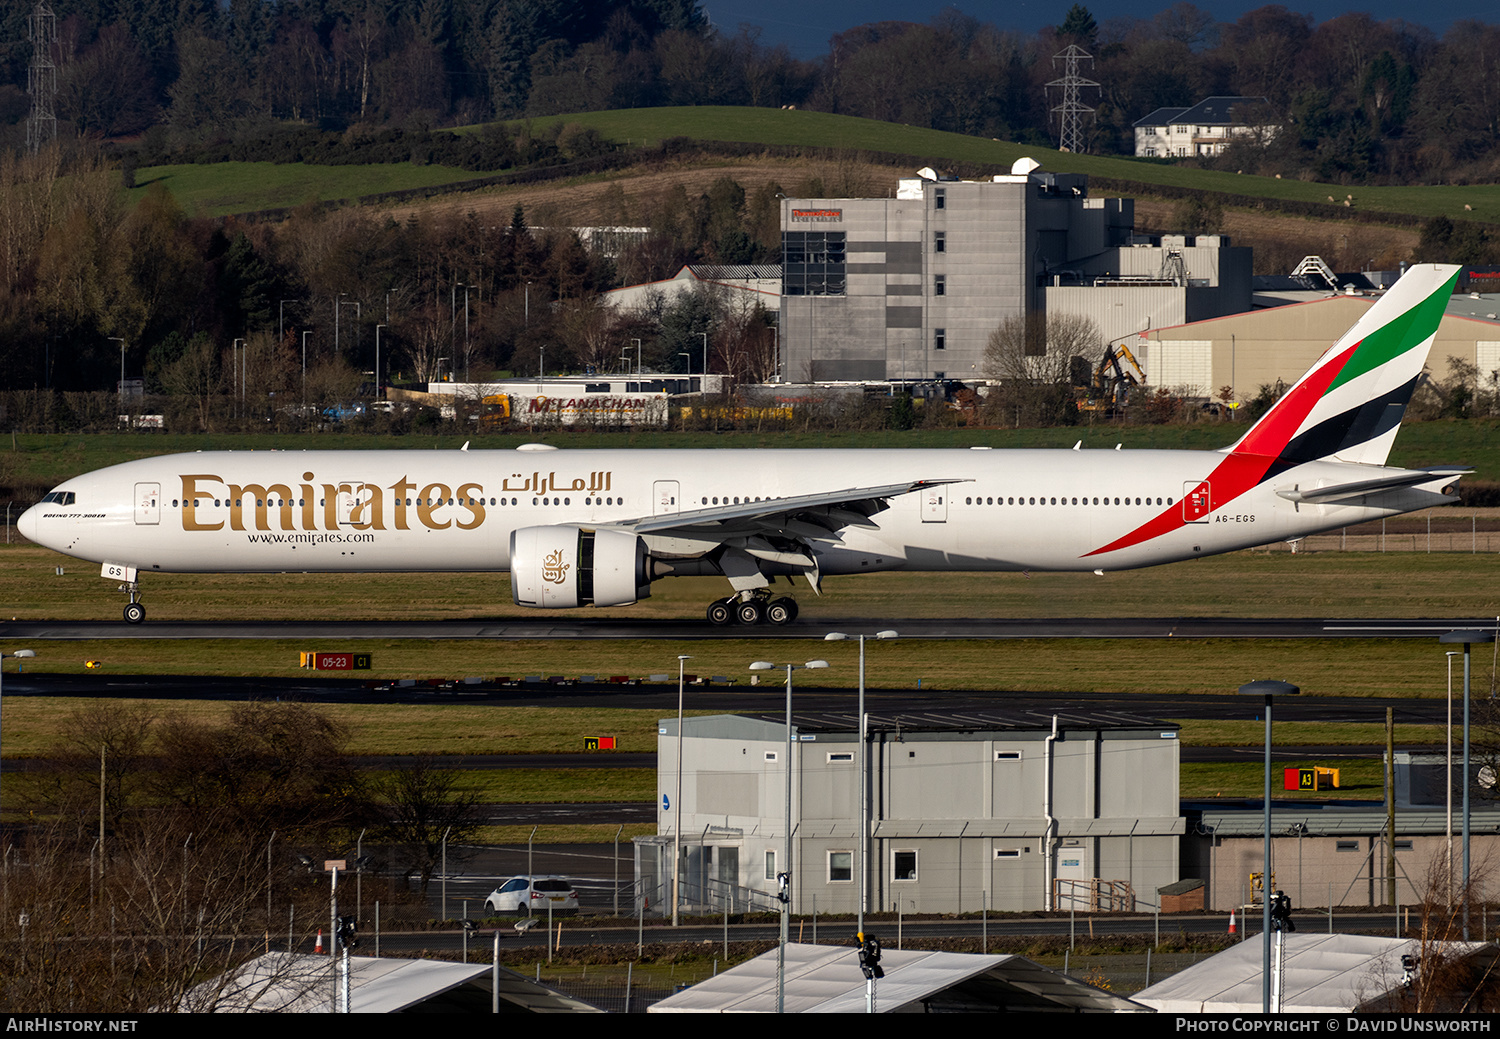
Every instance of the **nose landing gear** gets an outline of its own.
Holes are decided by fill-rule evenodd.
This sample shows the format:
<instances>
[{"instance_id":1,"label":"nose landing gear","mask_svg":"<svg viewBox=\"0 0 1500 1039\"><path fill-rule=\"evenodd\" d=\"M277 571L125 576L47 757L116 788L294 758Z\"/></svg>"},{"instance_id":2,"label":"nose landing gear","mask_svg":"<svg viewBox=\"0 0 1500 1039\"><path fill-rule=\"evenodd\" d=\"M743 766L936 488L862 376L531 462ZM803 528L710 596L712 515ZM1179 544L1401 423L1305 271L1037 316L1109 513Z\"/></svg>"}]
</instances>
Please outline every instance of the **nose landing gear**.
<instances>
[{"instance_id":1,"label":"nose landing gear","mask_svg":"<svg viewBox=\"0 0 1500 1039\"><path fill-rule=\"evenodd\" d=\"M139 600L139 586L137 581L131 581L120 586L120 590L128 595L129 601L124 608L123 615L125 622L133 625L142 623L146 615L145 607Z\"/></svg>"}]
</instances>

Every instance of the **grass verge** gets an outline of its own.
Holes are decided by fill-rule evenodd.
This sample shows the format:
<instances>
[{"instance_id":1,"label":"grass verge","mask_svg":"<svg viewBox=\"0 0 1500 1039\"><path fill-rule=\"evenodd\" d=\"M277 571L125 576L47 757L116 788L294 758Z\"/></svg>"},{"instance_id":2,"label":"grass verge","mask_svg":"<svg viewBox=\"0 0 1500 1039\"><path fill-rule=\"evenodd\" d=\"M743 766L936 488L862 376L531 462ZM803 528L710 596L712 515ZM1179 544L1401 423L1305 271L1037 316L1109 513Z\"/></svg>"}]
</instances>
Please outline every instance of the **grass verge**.
<instances>
[{"instance_id":1,"label":"grass verge","mask_svg":"<svg viewBox=\"0 0 1500 1039\"><path fill-rule=\"evenodd\" d=\"M1314 803L1331 800L1383 801L1384 764L1380 760L1343 758L1332 762L1316 760L1290 760L1279 757L1273 746L1272 795L1277 802L1305 802ZM1180 797L1184 800L1248 799L1260 803L1264 790L1264 771L1261 763L1183 762L1179 770ZM1340 785L1339 789L1314 792L1283 789L1282 768L1330 765L1340 770ZM1281 738L1278 725L1277 739Z\"/></svg>"},{"instance_id":2,"label":"grass verge","mask_svg":"<svg viewBox=\"0 0 1500 1039\"><path fill-rule=\"evenodd\" d=\"M1294 679L1306 695L1436 697L1446 694L1444 659L1435 640L1169 639L1148 640L1080 639L990 641L901 639L881 646L872 658L866 681L880 710L883 690L973 693L1002 705L1007 692L1070 694L1100 692L1142 695L1142 711L1169 714L1172 697L1228 693L1252 677L1272 675ZM691 648L697 674L735 678L743 703L774 710L781 688L775 683L749 686L750 661L802 654L827 658L832 668L800 684L801 688L854 689L858 680L858 645L823 644L821 627L810 630L808 644L735 640L701 642L582 640L452 641L390 640L327 641L183 640L54 641L30 644L39 655L26 663L28 672L82 674L89 659L101 663L93 677L122 695L151 693L127 678L158 675L260 676L287 679L287 695L294 695L306 673L297 667L298 649L370 651L375 673L385 678L416 677L517 676L631 675L639 678L671 671L676 652ZM401 729L398 717L411 706L334 707L360 712L365 725ZM495 703L469 704L454 692L451 715L494 710ZM537 694L537 687L518 686L502 693L523 701ZM1489 660L1477 664L1476 686L1489 689ZM456 747L452 753L508 753L491 747ZM418 739L408 736L409 746L396 753L426 753ZM337 688L318 688L316 695L322 702L337 698Z\"/></svg>"},{"instance_id":3,"label":"grass verge","mask_svg":"<svg viewBox=\"0 0 1500 1039\"><path fill-rule=\"evenodd\" d=\"M883 627L893 618L953 618L956 603L967 618L1081 618L1494 617L1499 611L1500 553L1424 552L1422 532L1401 535L1400 552L1248 551L1184 563L1097 575L1074 573L888 573L826 578L819 597L796 585L801 611L798 627L812 637L860 623ZM151 622L439 620L594 622L617 620L699 621L706 603L724 594L724 581L716 578L670 578L654 583L651 597L624 610L533 611L511 603L508 576L502 573L392 574L152 574L142 574L142 594ZM93 565L31 545L0 545L0 571L7 575L0 599L0 618L12 620L117 620L125 600ZM105 652L112 666L138 672L180 667L172 661L194 662L214 674L275 674L297 664L297 650L339 647L254 641L237 647L227 638L211 649L170 648L170 640L133 647L128 642L82 647L79 652ZM554 653L552 665L513 651L521 643L489 644L478 660L470 649L451 659L427 653L424 664L382 651L398 646L376 638L362 647L377 653L377 675L407 677L435 675L557 673L556 660L575 660L573 652ZM608 658L568 665L568 673L624 674L629 668L610 665ZM694 664L707 673L737 673L737 663ZM734 652L761 641L750 637L730 642ZM668 653L645 667L659 672ZM1466 529L1456 539L1467 545Z\"/></svg>"}]
</instances>

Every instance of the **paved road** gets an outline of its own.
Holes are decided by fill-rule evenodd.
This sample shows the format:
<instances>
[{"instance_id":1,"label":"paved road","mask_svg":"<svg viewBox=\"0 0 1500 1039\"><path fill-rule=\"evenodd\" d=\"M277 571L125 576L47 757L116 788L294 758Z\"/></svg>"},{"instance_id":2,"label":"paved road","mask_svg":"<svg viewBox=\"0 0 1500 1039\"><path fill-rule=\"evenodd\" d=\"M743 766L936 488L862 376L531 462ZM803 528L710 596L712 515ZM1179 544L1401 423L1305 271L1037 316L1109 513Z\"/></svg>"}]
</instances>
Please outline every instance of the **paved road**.
<instances>
[{"instance_id":1,"label":"paved road","mask_svg":"<svg viewBox=\"0 0 1500 1039\"><path fill-rule=\"evenodd\" d=\"M407 621L159 622L131 625L118 621L0 621L0 640L186 639L337 639L528 640L617 639L692 640L741 639L820 639L829 631L893 627L905 638L960 640L1079 638L1235 638L1258 639L1321 638L1434 638L1450 630L1495 627L1495 618L1172 618L931 619L845 618L777 627L772 625L713 627L706 623L657 620L621 621L611 618L540 618L413 622Z\"/></svg>"},{"instance_id":2,"label":"paved road","mask_svg":"<svg viewBox=\"0 0 1500 1039\"><path fill-rule=\"evenodd\" d=\"M444 690L423 686L390 689L385 684L308 675L285 678L23 673L10 672L4 678L4 696L147 697L170 700L232 700L292 698L311 703L455 703L566 708L619 708L676 711L676 683L631 685L538 683L514 686L476 685ZM1108 692L962 691L905 688L867 691L867 709L874 715L971 707L997 708L1034 714L1119 712L1142 718L1246 719L1259 717L1259 700L1226 693L1189 696ZM1442 724L1447 717L1445 699L1398 699L1301 695L1276 704L1277 721L1337 719L1354 722L1384 723L1386 707L1394 708L1398 724ZM692 708L779 715L785 707L783 686L698 686L689 691ZM847 688L824 689L810 683L796 686L797 712L850 712L851 693ZM606 755L586 755L586 764L595 764Z\"/></svg>"},{"instance_id":3,"label":"paved road","mask_svg":"<svg viewBox=\"0 0 1500 1039\"><path fill-rule=\"evenodd\" d=\"M1177 914L1165 916L1099 914L1091 922L1084 913L1072 921L1064 914L1029 914L959 919L882 919L867 926L887 948L898 948L899 940L927 937L988 937L1052 935L1065 937L1074 932L1081 941L1092 935L1146 935L1188 933L1222 934L1227 931L1228 914ZM712 949L727 938L728 942L773 941L778 937L778 923L691 924L674 929L659 919L647 920L639 933L644 943L681 942ZM634 926L605 925L586 916L553 921L561 926L557 939L563 947L598 945L635 945L638 932ZM545 922L522 935L508 921L483 925L468 941L471 962L486 962L496 929L501 932L502 949L544 946ZM434 931L382 934L381 947L383 953L408 953L423 950L461 950L463 933L457 928ZM1333 928L1340 933L1392 934L1396 923L1393 912L1337 912ZM821 920L816 927L819 944L852 943L853 920ZM1327 932L1327 918L1315 909L1294 914L1300 930L1321 933ZM793 923L793 939L811 943L815 929L811 920L798 920ZM1259 938L1259 916L1240 924L1240 932L1246 939ZM365 934L363 952L373 950L373 935Z\"/></svg>"}]
</instances>

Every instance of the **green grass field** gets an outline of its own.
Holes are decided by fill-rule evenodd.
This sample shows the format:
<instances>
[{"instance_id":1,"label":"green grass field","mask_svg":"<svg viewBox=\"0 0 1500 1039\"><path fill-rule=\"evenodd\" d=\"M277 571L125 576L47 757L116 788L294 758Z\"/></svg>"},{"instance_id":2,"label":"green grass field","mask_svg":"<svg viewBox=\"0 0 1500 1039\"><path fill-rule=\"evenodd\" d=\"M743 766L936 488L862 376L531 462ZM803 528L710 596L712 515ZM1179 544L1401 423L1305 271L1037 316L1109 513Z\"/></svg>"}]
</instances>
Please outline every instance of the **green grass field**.
<instances>
[{"instance_id":1,"label":"green grass field","mask_svg":"<svg viewBox=\"0 0 1500 1039\"><path fill-rule=\"evenodd\" d=\"M1007 170L1016 159L1030 155L1048 171L1080 173L1134 183L1327 204L1330 216L1342 216L1344 206L1326 203L1329 195L1341 201L1353 193L1357 208L1425 217L1437 216L1491 222L1500 221L1500 185L1348 188L1338 185L1218 172L1112 156L1093 156L821 112L706 106L702 107L623 110L555 116L532 121L534 126L552 121L589 125L614 142L655 143L672 136L745 143L876 151L928 157L935 162L954 161L990 164Z\"/></svg>"},{"instance_id":2,"label":"green grass field","mask_svg":"<svg viewBox=\"0 0 1500 1039\"><path fill-rule=\"evenodd\" d=\"M1261 764L1186 762L1179 766L1179 781L1182 798L1191 800L1244 799L1260 802L1264 791L1264 772ZM1314 802L1335 799L1382 801L1384 780L1383 763L1377 759L1342 759L1333 765L1340 770L1340 788L1332 791L1314 792L1283 790L1280 772L1281 768L1327 764L1321 761L1288 760L1273 751L1273 799L1279 803L1298 801ZM1277 739L1284 739L1278 728Z\"/></svg>"},{"instance_id":3,"label":"green grass field","mask_svg":"<svg viewBox=\"0 0 1500 1039\"><path fill-rule=\"evenodd\" d=\"M1330 217L1342 217L1345 207L1326 203L1329 195L1341 201L1351 192L1360 210L1493 222L1500 221L1500 185L1347 188L1336 185L1214 172L1124 158L1064 153L1045 148L812 111L707 106L579 113L532 120L533 128L556 122L589 125L611 140L628 146L653 145L672 137L779 146L886 152L925 158L938 165L953 161L988 165L1004 171L1021 156L1032 156L1048 170L1080 173L1139 184L1327 204ZM487 173L406 164L312 167L298 164L224 163L141 168L137 173L138 193L153 182L163 182L189 211L216 215L298 205L313 200L350 199L397 189L444 185L483 176Z\"/></svg>"},{"instance_id":4,"label":"green grass field","mask_svg":"<svg viewBox=\"0 0 1500 1039\"><path fill-rule=\"evenodd\" d=\"M1033 573L866 574L826 579L819 597L798 584L802 628L821 633L821 626L865 622L883 625L892 618L944 618L956 613L975 618L1126 617L1488 617L1500 613L1500 554L1455 552L1289 552L1253 550L1165 566L1105 574ZM544 615L512 604L506 574L352 574L148 574L141 586L151 619L162 621L230 621L249 616L264 620L539 619ZM0 567L7 577L0 593L0 617L30 620L117 619L125 601L96 566L29 545L0 545ZM670 578L654 583L651 597L629 608L548 611L547 618L697 620L707 602L724 592L719 578ZM266 643L229 641L222 657L230 674L249 663L242 653ZM520 662L499 668L492 661L484 671L525 673ZM577 669L617 673L607 668L574 657ZM512 660L531 659L516 656L519 644L507 643ZM407 676L404 662L393 675Z\"/></svg>"},{"instance_id":5,"label":"green grass field","mask_svg":"<svg viewBox=\"0 0 1500 1039\"><path fill-rule=\"evenodd\" d=\"M1444 655L1435 640L1271 640L1233 639L942 641L904 639L880 645L868 668L868 688L969 693L1004 704L1005 691L1057 694L1107 692L1140 696L1140 711L1171 717L1173 703L1185 697L1233 692L1242 682L1264 677L1287 678L1312 695L1365 697L1440 697L1445 691ZM780 703L777 684L749 687L751 660L827 658L832 668L817 675L816 688L853 690L858 684L857 647L821 642L830 625L812 626L807 643L745 639L700 642L583 640L493 641L358 640L330 645L324 640L261 641L228 639L79 641L43 640L24 644L37 652L27 671L83 674L86 661L98 661L102 676L197 675L299 677L298 650L358 649L372 653L374 676L428 678L624 675L640 678L673 670L677 652L692 651L694 673L735 679L741 690L736 696L748 707L774 711ZM1484 655L1476 665L1476 684L1489 689L1490 660ZM399 738L415 742L398 752L425 753L417 735L404 730ZM454 753L507 752L487 747L459 747ZM873 629L883 622L874 618L863 625ZM464 701L455 695L455 713Z\"/></svg>"},{"instance_id":6,"label":"green grass field","mask_svg":"<svg viewBox=\"0 0 1500 1039\"><path fill-rule=\"evenodd\" d=\"M578 752L582 735L615 735L622 753L655 752L659 710L558 709L458 703L431 705L320 705L318 709L346 727L350 735L348 752L357 757L401 755L445 756L459 768L467 755ZM602 752L592 768L467 770L459 788L484 803L598 803L654 801L658 787L653 769L610 767L611 752ZM75 714L120 706L121 700L84 700L12 696L6 706L6 756L12 759L44 756L59 741ZM1256 798L1261 790L1262 768L1256 763L1187 763L1180 770L1181 796L1188 799ZM1337 722L1284 721L1277 724L1277 745L1320 744L1377 745L1385 739L1383 726ZM1341 787L1334 793L1276 792L1281 799L1316 800L1332 797L1378 801L1383 795L1381 766L1377 760L1340 758L1332 762L1341 772ZM1223 722L1183 719L1180 734L1183 745L1243 745L1258 742L1262 729L1254 720ZM235 705L223 701L132 700L158 718L183 717L204 725L222 724ZM39 773L19 772L5 779L5 805L34 805L46 796ZM541 841L607 842L615 838L616 826L549 827ZM1440 743L1441 727L1397 724L1398 746ZM525 840L529 827L492 827L482 838L493 843ZM1279 752L1274 768L1331 763L1293 758ZM623 839L651 829L633 825Z\"/></svg>"},{"instance_id":7,"label":"green grass field","mask_svg":"<svg viewBox=\"0 0 1500 1039\"><path fill-rule=\"evenodd\" d=\"M139 200L154 185L163 185L189 214L211 217L281 208L294 208L310 202L335 201L412 188L440 187L486 175L458 168L404 164L317 166L299 163L279 164L264 162L225 162L209 164L166 165L139 169L135 187L127 193L132 202Z\"/></svg>"}]
</instances>

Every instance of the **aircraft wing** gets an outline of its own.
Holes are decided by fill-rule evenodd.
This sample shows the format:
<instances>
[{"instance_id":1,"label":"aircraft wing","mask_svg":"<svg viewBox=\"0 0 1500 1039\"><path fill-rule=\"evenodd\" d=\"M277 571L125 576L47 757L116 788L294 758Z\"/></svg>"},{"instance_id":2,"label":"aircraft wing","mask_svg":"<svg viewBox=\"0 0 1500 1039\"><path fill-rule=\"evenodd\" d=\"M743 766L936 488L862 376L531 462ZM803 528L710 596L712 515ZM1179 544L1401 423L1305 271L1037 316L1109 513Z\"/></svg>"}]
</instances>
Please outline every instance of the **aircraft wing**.
<instances>
[{"instance_id":1,"label":"aircraft wing","mask_svg":"<svg viewBox=\"0 0 1500 1039\"><path fill-rule=\"evenodd\" d=\"M733 505L721 505L609 524L639 534L664 534L721 539L727 536L744 536L756 534L777 534L825 536L848 526L874 528L870 518L889 507L889 499L936 486L968 481L960 478L919 480L878 486L851 488L783 498L770 498Z\"/></svg>"},{"instance_id":2,"label":"aircraft wing","mask_svg":"<svg viewBox=\"0 0 1500 1039\"><path fill-rule=\"evenodd\" d=\"M875 529L871 517L888 508L891 498L968 480L964 478L942 478L853 488L704 508L642 518L609 525L637 534L668 540L681 556L708 555L737 591L767 585L762 563L800 569L816 592L819 585L819 566L810 542L825 539L838 540L838 531L850 527Z\"/></svg>"}]
</instances>

